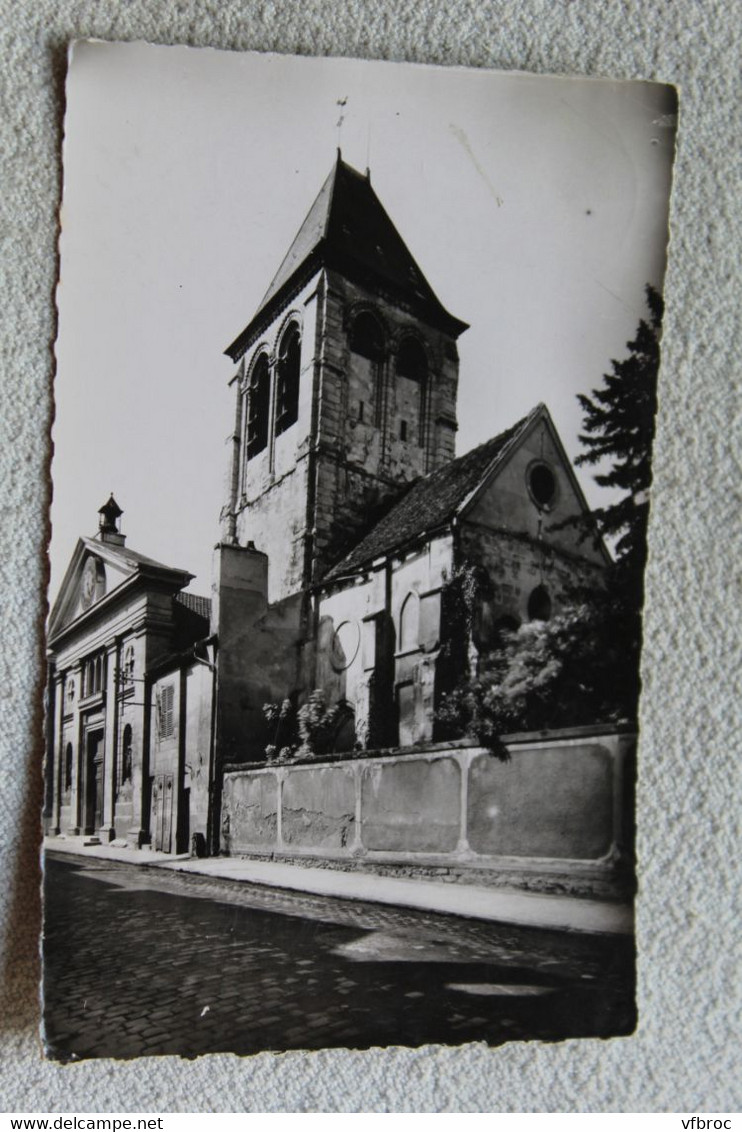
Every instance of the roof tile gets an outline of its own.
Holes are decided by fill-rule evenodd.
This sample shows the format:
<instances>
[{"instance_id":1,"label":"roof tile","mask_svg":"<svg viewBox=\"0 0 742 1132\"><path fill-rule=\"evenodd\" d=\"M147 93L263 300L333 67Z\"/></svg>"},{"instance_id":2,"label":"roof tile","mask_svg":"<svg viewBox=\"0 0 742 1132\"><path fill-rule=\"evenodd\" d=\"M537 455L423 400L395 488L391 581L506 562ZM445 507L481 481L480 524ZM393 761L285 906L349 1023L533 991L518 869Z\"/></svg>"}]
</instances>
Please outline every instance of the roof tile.
<instances>
[{"instance_id":1,"label":"roof tile","mask_svg":"<svg viewBox=\"0 0 742 1132\"><path fill-rule=\"evenodd\" d=\"M427 532L432 532L449 522L467 498L479 485L492 465L532 420L542 406L538 407L511 427L459 458L414 483L405 494L355 547L328 572L327 580L353 572L379 558L394 552Z\"/></svg>"},{"instance_id":2,"label":"roof tile","mask_svg":"<svg viewBox=\"0 0 742 1132\"><path fill-rule=\"evenodd\" d=\"M211 599L188 592L181 592L176 594L174 600L196 614L208 620L211 614Z\"/></svg>"}]
</instances>

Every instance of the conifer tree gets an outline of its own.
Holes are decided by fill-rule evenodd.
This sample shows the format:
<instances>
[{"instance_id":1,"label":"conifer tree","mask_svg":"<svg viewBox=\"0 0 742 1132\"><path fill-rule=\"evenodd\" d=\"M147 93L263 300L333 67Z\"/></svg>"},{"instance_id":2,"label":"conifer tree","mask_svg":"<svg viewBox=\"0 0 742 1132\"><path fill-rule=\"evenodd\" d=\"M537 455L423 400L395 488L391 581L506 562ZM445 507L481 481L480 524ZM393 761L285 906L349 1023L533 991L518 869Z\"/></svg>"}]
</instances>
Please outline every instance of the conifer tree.
<instances>
[{"instance_id":1,"label":"conifer tree","mask_svg":"<svg viewBox=\"0 0 742 1132\"><path fill-rule=\"evenodd\" d=\"M574 462L578 465L595 465L610 459L611 468L593 477L600 486L619 489L625 493L620 500L611 505L593 510L590 516L601 535L615 540L617 563L622 563L641 579L646 559L646 540L651 480L651 461L657 406L657 391L663 300L657 291L648 284L645 293L650 314L649 321L641 319L635 338L626 345L630 352L624 361L612 361L612 372L603 376L603 387L592 390L592 396L577 395L584 414L584 429L579 438L586 449Z\"/></svg>"}]
</instances>

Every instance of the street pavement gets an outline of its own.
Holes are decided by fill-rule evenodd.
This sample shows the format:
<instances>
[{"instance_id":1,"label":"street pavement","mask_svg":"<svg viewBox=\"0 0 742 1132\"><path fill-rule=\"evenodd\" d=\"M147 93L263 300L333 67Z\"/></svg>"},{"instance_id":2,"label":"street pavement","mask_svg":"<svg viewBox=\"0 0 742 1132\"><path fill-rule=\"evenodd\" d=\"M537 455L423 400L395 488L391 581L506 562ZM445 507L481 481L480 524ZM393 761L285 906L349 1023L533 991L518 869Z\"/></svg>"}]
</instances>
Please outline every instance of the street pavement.
<instances>
[{"instance_id":1,"label":"street pavement","mask_svg":"<svg viewBox=\"0 0 742 1132\"><path fill-rule=\"evenodd\" d=\"M515 1039L555 1040L568 1037L629 1034L634 1027L633 942L629 936L553 931L272 888L224 878L147 868L111 860L66 856L47 851L45 859L44 1020L47 1053L59 1060L173 1054L191 1057L210 1052L252 1053L261 1051L484 1041L492 1045Z\"/></svg>"},{"instance_id":2,"label":"street pavement","mask_svg":"<svg viewBox=\"0 0 742 1132\"><path fill-rule=\"evenodd\" d=\"M556 883L556 891L529 891L508 886L501 881L484 883L474 875L457 884L451 870L439 868L423 879L384 874L379 865L369 871L328 867L310 859L285 861L221 856L201 859L184 855L179 856L113 844L92 844L83 837L48 838L44 846L56 852L133 863L143 867L178 871L346 899L362 900L488 920L562 930L633 934L633 903L594 895L570 895ZM588 888L598 886L594 875L587 883ZM448 873L447 879L437 881L436 874Z\"/></svg>"}]
</instances>

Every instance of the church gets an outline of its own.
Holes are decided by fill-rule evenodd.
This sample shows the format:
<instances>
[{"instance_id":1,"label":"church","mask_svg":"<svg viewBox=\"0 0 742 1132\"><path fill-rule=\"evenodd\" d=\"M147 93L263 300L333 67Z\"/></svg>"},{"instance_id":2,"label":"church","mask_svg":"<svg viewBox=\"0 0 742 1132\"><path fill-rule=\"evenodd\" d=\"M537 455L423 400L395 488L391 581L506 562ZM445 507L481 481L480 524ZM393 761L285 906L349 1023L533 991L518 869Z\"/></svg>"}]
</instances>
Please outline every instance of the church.
<instances>
[{"instance_id":1,"label":"church","mask_svg":"<svg viewBox=\"0 0 742 1132\"><path fill-rule=\"evenodd\" d=\"M468 674L483 672L503 630L553 616L574 583L596 586L609 559L603 546L581 539L572 520L588 508L546 406L541 404L473 450L456 459L458 340L468 325L442 306L373 189L369 172L359 173L338 157L255 313L225 351L233 365L234 416L228 439L226 490L209 598L190 593L191 573L165 565L127 547L118 502L112 497L101 507L97 534L80 539L50 616L46 819L49 833L181 853L214 854L228 850L222 806L225 774L282 760L362 758L372 752L423 751L447 740L436 715L443 696ZM289 723L311 701L325 714L321 745L291 743ZM467 618L459 610L463 579L478 579Z\"/></svg>"}]
</instances>

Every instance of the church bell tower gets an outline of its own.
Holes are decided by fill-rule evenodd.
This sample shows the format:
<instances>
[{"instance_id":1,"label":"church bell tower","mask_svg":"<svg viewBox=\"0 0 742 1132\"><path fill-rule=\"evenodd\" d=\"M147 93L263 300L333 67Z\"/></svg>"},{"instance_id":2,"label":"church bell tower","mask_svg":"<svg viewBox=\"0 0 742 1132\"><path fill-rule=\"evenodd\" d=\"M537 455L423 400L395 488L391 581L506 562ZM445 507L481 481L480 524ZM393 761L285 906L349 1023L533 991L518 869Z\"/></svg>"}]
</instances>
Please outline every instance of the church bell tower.
<instances>
[{"instance_id":1,"label":"church bell tower","mask_svg":"<svg viewBox=\"0 0 742 1132\"><path fill-rule=\"evenodd\" d=\"M454 458L458 369L457 339L467 325L447 312L435 295L372 188L368 170L364 176L345 163L338 157L251 321L225 352L237 366L235 424L231 437L227 499L222 514L224 543L239 546L254 545L269 561L269 602L275 603L300 592L323 576L414 481Z\"/></svg>"}]
</instances>

